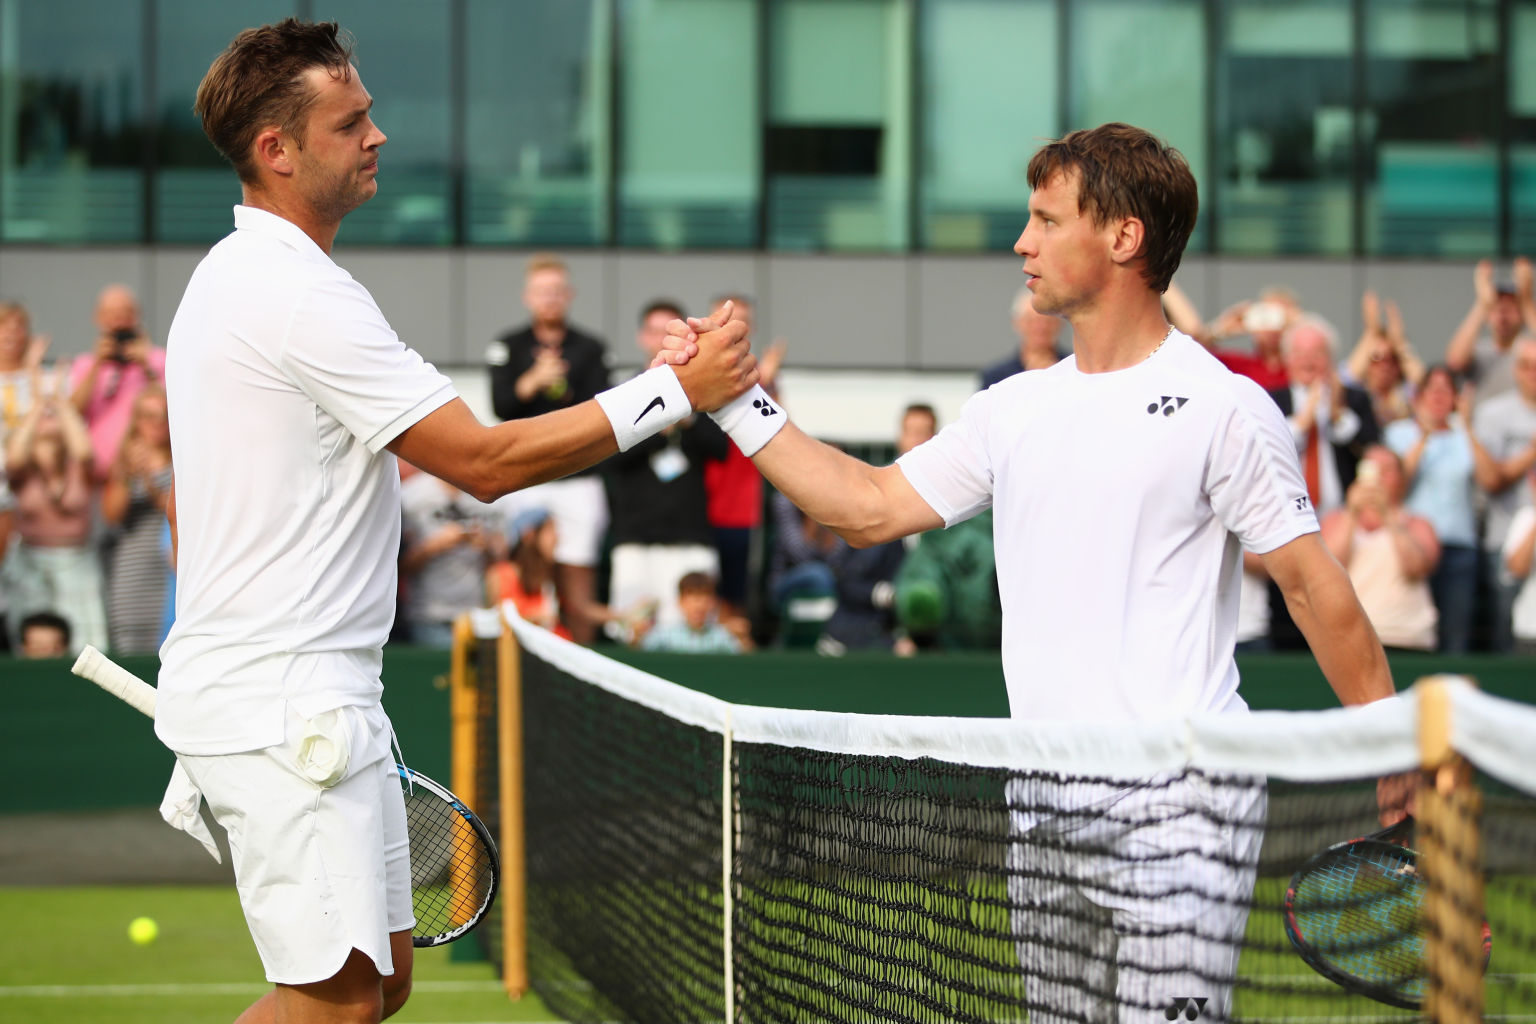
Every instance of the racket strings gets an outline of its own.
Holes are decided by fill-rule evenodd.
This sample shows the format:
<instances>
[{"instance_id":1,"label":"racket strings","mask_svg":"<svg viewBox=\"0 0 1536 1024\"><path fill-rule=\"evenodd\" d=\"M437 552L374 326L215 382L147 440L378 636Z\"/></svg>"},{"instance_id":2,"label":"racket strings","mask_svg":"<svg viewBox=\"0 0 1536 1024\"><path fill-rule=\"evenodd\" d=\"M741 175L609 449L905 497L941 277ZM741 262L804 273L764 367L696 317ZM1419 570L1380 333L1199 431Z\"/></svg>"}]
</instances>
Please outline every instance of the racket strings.
<instances>
[{"instance_id":1,"label":"racket strings","mask_svg":"<svg viewBox=\"0 0 1536 1024\"><path fill-rule=\"evenodd\" d=\"M1424 977L1424 942L1421 918L1424 884L1410 857L1383 845L1364 851L1357 850L1318 866L1296 882L1293 909L1297 930L1314 952L1336 968L1365 983L1403 990L1422 989Z\"/></svg>"},{"instance_id":2,"label":"racket strings","mask_svg":"<svg viewBox=\"0 0 1536 1024\"><path fill-rule=\"evenodd\" d=\"M495 874L494 856L479 833L453 805L422 786L405 795L411 861L413 910L417 921L412 933L418 937L446 936L478 918L493 894Z\"/></svg>"}]
</instances>

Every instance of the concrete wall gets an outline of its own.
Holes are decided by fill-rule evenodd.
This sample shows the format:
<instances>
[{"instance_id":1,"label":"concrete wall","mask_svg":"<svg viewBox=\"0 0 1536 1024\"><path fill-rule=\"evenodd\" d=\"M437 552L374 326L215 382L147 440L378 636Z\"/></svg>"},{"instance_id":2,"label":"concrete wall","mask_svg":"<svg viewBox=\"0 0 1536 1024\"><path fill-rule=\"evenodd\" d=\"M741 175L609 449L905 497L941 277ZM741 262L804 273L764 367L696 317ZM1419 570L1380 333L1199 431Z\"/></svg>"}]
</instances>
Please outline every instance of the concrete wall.
<instances>
[{"instance_id":1,"label":"concrete wall","mask_svg":"<svg viewBox=\"0 0 1536 1024\"><path fill-rule=\"evenodd\" d=\"M640 306L661 295L698 310L723 291L742 291L759 300L760 339L787 338L791 412L817 432L847 440L890 439L901 404L913 400L933 401L948 420L969 392L976 368L1003 357L1015 343L1008 325L1008 304L1022 281L1019 259L1006 252L986 255L832 256L750 253L661 253L608 250L567 253L576 289L572 319L609 339L617 366L635 363L634 324ZM336 258L370 289L401 336L439 366L457 368L464 395L483 416L489 413L480 368L488 341L525 317L519 300L525 251L350 249L342 244ZM1359 295L1367 286L1399 301L1415 348L1430 362L1438 358L1471 299L1471 267L1463 263L1360 261L1291 261L1190 257L1176 279L1207 316L1269 284L1285 284L1337 326L1347 347L1360 330ZM0 297L19 299L31 308L37 330L53 335L55 355L84 351L93 335L90 313L95 293L106 282L121 281L139 290L152 334L164 338L188 276L205 250L179 247L59 248L0 246Z\"/></svg>"}]
</instances>

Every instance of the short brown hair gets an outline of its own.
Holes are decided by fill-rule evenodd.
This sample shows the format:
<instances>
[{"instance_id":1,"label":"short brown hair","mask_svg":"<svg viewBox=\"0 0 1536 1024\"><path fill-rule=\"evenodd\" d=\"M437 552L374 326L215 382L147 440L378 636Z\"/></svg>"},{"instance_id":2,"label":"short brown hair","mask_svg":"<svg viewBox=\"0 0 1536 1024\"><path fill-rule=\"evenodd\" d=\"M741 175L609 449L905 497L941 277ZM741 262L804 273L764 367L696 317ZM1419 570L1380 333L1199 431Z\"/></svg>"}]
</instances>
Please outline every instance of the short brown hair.
<instances>
[{"instance_id":1,"label":"short brown hair","mask_svg":"<svg viewBox=\"0 0 1536 1024\"><path fill-rule=\"evenodd\" d=\"M559 256L553 253L545 252L534 253L528 260L525 269L525 278L531 278L534 274L548 270L555 270L569 277L569 269L565 261Z\"/></svg>"},{"instance_id":2,"label":"short brown hair","mask_svg":"<svg viewBox=\"0 0 1536 1024\"><path fill-rule=\"evenodd\" d=\"M1058 174L1078 173L1078 207L1100 226L1115 218L1134 217L1142 221L1145 231L1140 257L1145 261L1141 273L1154 292L1165 293L1179 265L1198 215L1198 187L1183 154L1144 130L1124 123L1108 123L1095 128L1076 131L1042 147L1032 158L1026 171L1030 189L1037 189Z\"/></svg>"},{"instance_id":3,"label":"short brown hair","mask_svg":"<svg viewBox=\"0 0 1536 1024\"><path fill-rule=\"evenodd\" d=\"M679 580L678 588L680 596L692 594L706 594L713 597L716 592L715 580L706 573L694 571L686 574Z\"/></svg>"},{"instance_id":4,"label":"short brown hair","mask_svg":"<svg viewBox=\"0 0 1536 1024\"><path fill-rule=\"evenodd\" d=\"M193 108L212 144L233 166L242 182L256 181L256 164L250 151L259 132L275 125L303 146L308 108L318 94L305 83L305 75L314 68L324 68L335 78L346 79L353 61L353 39L334 22L302 22L289 17L279 23L243 30L213 62L199 86Z\"/></svg>"}]
</instances>

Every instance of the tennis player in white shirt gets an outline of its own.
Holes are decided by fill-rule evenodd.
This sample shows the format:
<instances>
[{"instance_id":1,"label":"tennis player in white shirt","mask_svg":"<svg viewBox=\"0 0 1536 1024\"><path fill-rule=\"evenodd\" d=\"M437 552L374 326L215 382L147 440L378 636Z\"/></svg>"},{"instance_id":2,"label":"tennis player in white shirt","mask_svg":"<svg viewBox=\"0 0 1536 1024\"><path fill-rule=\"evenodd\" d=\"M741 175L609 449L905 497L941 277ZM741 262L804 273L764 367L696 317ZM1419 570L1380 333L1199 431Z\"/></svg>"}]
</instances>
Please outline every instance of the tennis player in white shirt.
<instances>
[{"instance_id":1,"label":"tennis player in white shirt","mask_svg":"<svg viewBox=\"0 0 1536 1024\"><path fill-rule=\"evenodd\" d=\"M1197 186L1181 154L1138 128L1111 123L1045 145L1029 164L1029 222L1016 244L1036 311L1070 321L1075 353L1053 367L1015 375L970 398L958 420L890 466L874 468L802 433L757 388L740 399L771 412L732 423L727 431L770 481L809 515L860 546L960 522L991 506L1004 619L1003 663L1012 715L1022 718L1150 721L1205 712L1242 712L1234 650L1243 548L1260 554L1341 702L1359 705L1394 693L1387 660L1343 570L1323 546L1286 422L1269 395L1166 322L1161 302L1196 220ZM1043 913L1016 916L1021 959L1032 978L1032 1020L1148 1020L1174 996L1208 996L1202 1019L1225 1020L1229 994L1216 979L1232 976L1259 844L1257 827L1195 837L1201 856L1162 864L1165 877L1187 869L1214 872L1207 900L1160 899L1108 886L1117 850L1188 848L1189 829L1200 829L1200 784L1181 796L1192 803L1175 838L1167 825L1110 828L1086 840L1105 856L1069 858L1054 878L1027 880L1014 896ZM1262 789L1212 812L1262 823ZM1387 780L1380 791L1385 819L1400 818L1404 781ZM1204 935L1171 952L1147 934L1172 928ZM671 325L680 338L716 326L710 320ZM1014 823L1021 833L1050 825L1033 816ZM1098 823L1135 814L1106 814L1103 803L1093 808Z\"/></svg>"},{"instance_id":2,"label":"tennis player in white shirt","mask_svg":"<svg viewBox=\"0 0 1536 1024\"><path fill-rule=\"evenodd\" d=\"M381 649L393 620L400 521L396 455L484 500L588 466L699 409L716 409L756 381L741 324L702 339L686 366L661 365L590 402L542 417L482 427L443 376L397 338L368 292L329 255L341 219L377 192L383 134L370 118L371 102L336 25L288 21L242 32L212 64L198 91L196 108L211 141L234 166L243 187L233 233L213 247L192 275L169 334L166 372L176 484L170 513L179 537L177 618L163 649L155 730L179 758L166 805L196 809L199 791L229 836L243 909L273 988L239 1018L239 1022L377 1022L400 1007L409 993L412 961L410 878L402 796L389 753L393 733L381 707Z\"/></svg>"}]
</instances>

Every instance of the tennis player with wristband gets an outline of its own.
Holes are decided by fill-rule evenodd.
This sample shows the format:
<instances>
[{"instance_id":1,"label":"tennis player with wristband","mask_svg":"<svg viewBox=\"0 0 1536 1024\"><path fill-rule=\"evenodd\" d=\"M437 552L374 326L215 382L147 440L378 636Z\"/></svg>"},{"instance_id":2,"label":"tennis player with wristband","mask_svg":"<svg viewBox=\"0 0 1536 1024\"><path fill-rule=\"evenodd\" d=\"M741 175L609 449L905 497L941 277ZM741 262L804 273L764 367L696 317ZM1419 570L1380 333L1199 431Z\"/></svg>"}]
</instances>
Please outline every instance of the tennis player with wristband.
<instances>
[{"instance_id":1,"label":"tennis player with wristband","mask_svg":"<svg viewBox=\"0 0 1536 1024\"><path fill-rule=\"evenodd\" d=\"M1233 655L1243 548L1259 553L1342 703L1360 705L1395 692L1385 656L1343 570L1323 546L1288 429L1274 402L1250 380L1233 374L1165 319L1161 303L1194 225L1198 206L1196 183L1181 155L1141 129L1112 123L1044 145L1029 163L1029 221L1016 244L1036 310L1071 322L1075 353L1053 367L1017 374L970 398L958 420L886 468L874 468L800 432L756 387L713 415L766 477L809 515L856 545L870 545L957 523L993 507L997 571L1003 606L1003 664L1012 715L1022 718L1148 721L1245 710ZM1076 850L1049 872L1023 863L1011 885L1018 950L1033 994L1031 1020L1150 1020L1174 996L1205 997L1201 1020L1225 1021L1265 815L1263 785L1221 793L1196 777L1138 791L1086 786L1034 804L1068 808L1054 817L1014 810L1020 850ZM1385 822L1401 817L1408 782L1390 778L1377 789ZM681 340L717 326L704 318L669 326ZM1027 794L1009 793L1014 808L1028 807Z\"/></svg>"},{"instance_id":2,"label":"tennis player with wristband","mask_svg":"<svg viewBox=\"0 0 1536 1024\"><path fill-rule=\"evenodd\" d=\"M594 464L694 412L723 406L756 381L756 369L738 324L671 347L651 370L591 401L544 416L483 427L441 374L397 338L368 291L330 258L341 219L376 193L383 134L370 118L371 100L353 64L350 42L335 24L288 21L243 31L210 66L194 105L211 142L234 167L243 187L233 233L213 247L193 273L169 333L166 374L176 478L169 514L179 539L177 620L162 650L155 729L178 759L165 807L195 807L200 793L229 835L240 898L272 989L238 1019L244 1024L273 1021L377 1022L400 1008L410 991L412 914L404 803L390 752L393 732L381 704L381 649L393 620L400 521L396 455L484 500Z\"/></svg>"}]
</instances>

